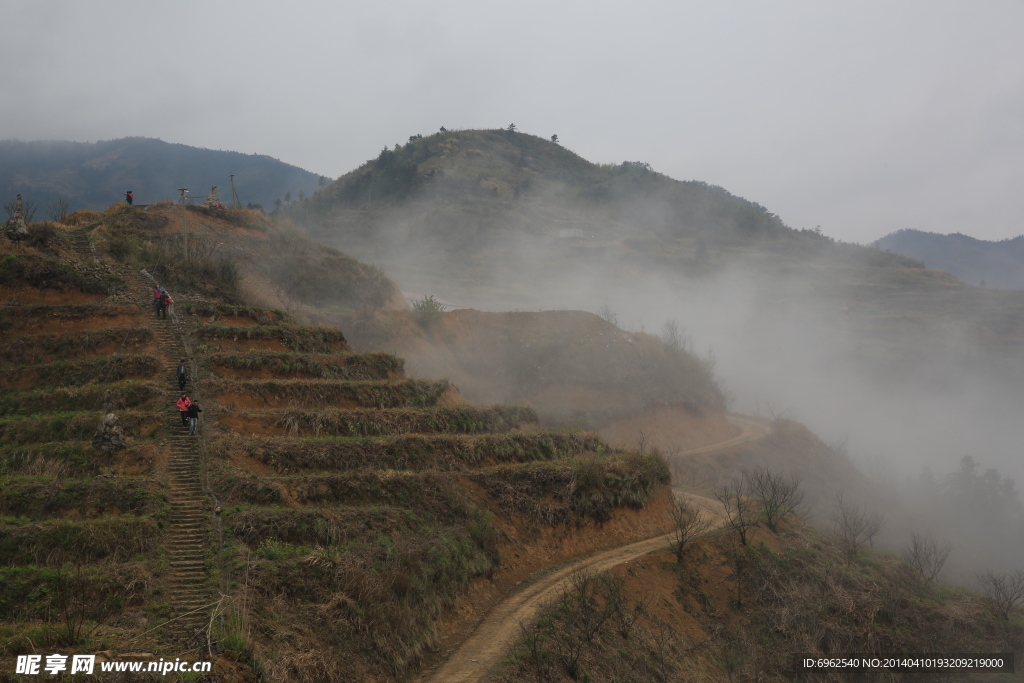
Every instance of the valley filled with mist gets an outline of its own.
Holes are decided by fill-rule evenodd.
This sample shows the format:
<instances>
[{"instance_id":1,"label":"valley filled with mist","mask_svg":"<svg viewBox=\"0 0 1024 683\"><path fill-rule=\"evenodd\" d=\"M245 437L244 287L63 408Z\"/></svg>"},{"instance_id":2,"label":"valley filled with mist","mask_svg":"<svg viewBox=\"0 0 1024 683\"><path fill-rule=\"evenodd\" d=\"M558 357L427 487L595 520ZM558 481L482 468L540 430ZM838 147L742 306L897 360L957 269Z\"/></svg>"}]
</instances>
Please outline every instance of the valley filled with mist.
<instances>
[{"instance_id":1,"label":"valley filled with mist","mask_svg":"<svg viewBox=\"0 0 1024 683\"><path fill-rule=\"evenodd\" d=\"M684 332L687 345L716 360L715 369L737 412L796 419L845 452L901 506L900 517L922 526L933 515L914 512L930 505L929 485L953 480L968 458L989 477L1024 480L1019 453L1024 427L1014 416L1024 401L1024 292L991 290L957 280L947 272L926 269L924 263L875 248L840 242L814 231L790 229L767 208L704 183L675 181L640 162L612 166L593 164L550 141L517 132L492 129L413 136L289 211L288 216L315 237L380 265L404 291L432 295L461 307L491 311L588 310L630 331L662 334L667 323ZM1008 566L1024 563L1024 544L1008 544L1000 532L985 545L974 534L986 519L981 513L950 562L962 580L969 581L982 544L985 560ZM1019 503L999 516L1013 519L1014 539L1024 539ZM896 549L908 532L903 521L890 525L887 542Z\"/></svg>"}]
</instances>

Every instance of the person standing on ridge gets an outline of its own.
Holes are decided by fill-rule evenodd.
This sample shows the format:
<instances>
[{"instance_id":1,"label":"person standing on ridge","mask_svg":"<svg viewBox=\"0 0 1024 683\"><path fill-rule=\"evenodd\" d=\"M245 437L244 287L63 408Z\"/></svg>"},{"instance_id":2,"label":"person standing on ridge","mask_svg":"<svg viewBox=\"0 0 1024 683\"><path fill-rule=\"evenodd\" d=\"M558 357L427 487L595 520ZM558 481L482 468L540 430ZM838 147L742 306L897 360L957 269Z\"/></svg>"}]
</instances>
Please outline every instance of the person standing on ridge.
<instances>
[{"instance_id":1,"label":"person standing on ridge","mask_svg":"<svg viewBox=\"0 0 1024 683\"><path fill-rule=\"evenodd\" d=\"M180 398L177 400L176 405L179 409L182 422L182 426L187 428L189 426L188 409L191 404L191 401L185 393L182 393Z\"/></svg>"},{"instance_id":2,"label":"person standing on ridge","mask_svg":"<svg viewBox=\"0 0 1024 683\"><path fill-rule=\"evenodd\" d=\"M133 192L130 190L126 192L125 196L126 202L129 206L133 205L133 198L134 200Z\"/></svg>"},{"instance_id":3,"label":"person standing on ridge","mask_svg":"<svg viewBox=\"0 0 1024 683\"><path fill-rule=\"evenodd\" d=\"M188 369L186 365L186 361L182 358L177 369L176 375L179 385L179 391L184 391L188 378Z\"/></svg>"},{"instance_id":4,"label":"person standing on ridge","mask_svg":"<svg viewBox=\"0 0 1024 683\"><path fill-rule=\"evenodd\" d=\"M200 408L198 403L192 402L189 406L187 413L189 420L189 435L196 435L198 418L198 414L203 411Z\"/></svg>"}]
</instances>

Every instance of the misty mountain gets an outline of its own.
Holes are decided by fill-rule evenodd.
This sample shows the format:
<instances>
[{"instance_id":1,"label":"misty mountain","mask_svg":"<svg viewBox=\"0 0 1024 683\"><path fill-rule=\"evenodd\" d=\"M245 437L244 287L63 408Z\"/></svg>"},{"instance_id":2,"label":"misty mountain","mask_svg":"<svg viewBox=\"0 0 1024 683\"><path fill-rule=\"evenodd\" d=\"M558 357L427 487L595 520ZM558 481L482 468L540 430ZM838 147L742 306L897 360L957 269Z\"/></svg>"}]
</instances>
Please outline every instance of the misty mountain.
<instances>
[{"instance_id":1,"label":"misty mountain","mask_svg":"<svg viewBox=\"0 0 1024 683\"><path fill-rule=\"evenodd\" d=\"M967 453L1024 481L1017 453L1024 427L1007 413L1024 399L1024 292L980 288L904 255L835 240L814 230L793 230L767 208L701 181L675 181L641 162L597 165L546 139L504 130L470 130L411 137L406 144L390 148L284 213L313 237L380 266L405 291L432 294L465 307L494 311L570 309L594 311L633 330L658 330L669 320L686 328L697 349L713 348L720 370L740 412L777 411L802 420L828 440L846 441L859 456L883 459L899 472L914 472L925 463L948 471Z\"/></svg>"},{"instance_id":2,"label":"misty mountain","mask_svg":"<svg viewBox=\"0 0 1024 683\"><path fill-rule=\"evenodd\" d=\"M922 264L903 257L853 245L837 245L816 231L792 229L761 205L701 181L679 181L657 172L642 161L595 165L552 141L508 130L470 130L411 136L407 144L383 149L379 155L287 212L294 221L305 225L313 237L383 265L415 291L434 291L460 304L483 308L536 307L538 300L550 301L552 276L561 281L566 270L602 269L605 280L632 280L655 269L700 276L716 272L753 250L769 253L774 261L801 263L824 249L846 261L920 268Z\"/></svg>"},{"instance_id":3,"label":"misty mountain","mask_svg":"<svg viewBox=\"0 0 1024 683\"><path fill-rule=\"evenodd\" d=\"M297 198L299 192L312 193L318 188L318 175L267 156L206 149L149 138L136 137L92 143L61 141L0 141L0 195L7 201L19 193L40 207L35 219L46 219L46 204L59 196L70 198L72 209L103 209L122 199L127 190L133 190L136 204L145 204L178 197L177 188L189 187L191 196L205 197L211 186L216 185L221 199L226 203L231 199L229 174L234 174L237 193L242 204L259 204L270 210L275 199L284 197L288 191Z\"/></svg>"},{"instance_id":4,"label":"misty mountain","mask_svg":"<svg viewBox=\"0 0 1024 683\"><path fill-rule=\"evenodd\" d=\"M948 271L963 281L999 289L1024 289L1024 235L1015 238L998 241L981 240L959 233L945 235L908 229L889 234L875 242L873 246L923 261L930 268Z\"/></svg>"}]
</instances>

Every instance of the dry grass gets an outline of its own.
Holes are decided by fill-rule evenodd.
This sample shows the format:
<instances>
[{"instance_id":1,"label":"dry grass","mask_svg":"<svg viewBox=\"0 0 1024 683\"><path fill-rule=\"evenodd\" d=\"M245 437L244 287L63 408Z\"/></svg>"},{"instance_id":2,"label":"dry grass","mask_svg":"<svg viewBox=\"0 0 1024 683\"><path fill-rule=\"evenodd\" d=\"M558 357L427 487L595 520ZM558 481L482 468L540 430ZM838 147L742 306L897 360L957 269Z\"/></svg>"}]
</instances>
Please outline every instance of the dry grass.
<instances>
[{"instance_id":1,"label":"dry grass","mask_svg":"<svg viewBox=\"0 0 1024 683\"><path fill-rule=\"evenodd\" d=\"M114 327L101 330L70 331L59 334L45 334L21 335L8 340L0 350L0 361L17 365L43 363L58 355L63 360L92 355L105 348L114 347L123 353L151 342L154 334L148 327Z\"/></svg>"},{"instance_id":2,"label":"dry grass","mask_svg":"<svg viewBox=\"0 0 1024 683\"><path fill-rule=\"evenodd\" d=\"M398 381L345 381L313 379L235 380L221 379L205 383L204 388L208 396L216 398L230 393L264 400L269 405L285 404L294 408L317 408L340 404L353 403L363 408L421 408L435 405L439 397L451 387L447 381L404 380Z\"/></svg>"},{"instance_id":3,"label":"dry grass","mask_svg":"<svg viewBox=\"0 0 1024 683\"><path fill-rule=\"evenodd\" d=\"M461 471L482 466L543 460L556 460L589 452L598 452L606 448L594 434L543 432L470 435L415 435L379 438L268 439L221 439L210 445L209 453L226 458L231 451L248 454L283 474L312 470L329 471L348 471L364 469L423 470Z\"/></svg>"},{"instance_id":4,"label":"dry grass","mask_svg":"<svg viewBox=\"0 0 1024 683\"><path fill-rule=\"evenodd\" d=\"M327 379L358 380L384 380L403 372L404 366L403 360L389 354L377 353L334 355L323 355L299 353L281 353L266 351L243 354L214 353L207 356L209 366L215 370L221 368L254 373L267 373L283 376L304 376Z\"/></svg>"}]
</instances>

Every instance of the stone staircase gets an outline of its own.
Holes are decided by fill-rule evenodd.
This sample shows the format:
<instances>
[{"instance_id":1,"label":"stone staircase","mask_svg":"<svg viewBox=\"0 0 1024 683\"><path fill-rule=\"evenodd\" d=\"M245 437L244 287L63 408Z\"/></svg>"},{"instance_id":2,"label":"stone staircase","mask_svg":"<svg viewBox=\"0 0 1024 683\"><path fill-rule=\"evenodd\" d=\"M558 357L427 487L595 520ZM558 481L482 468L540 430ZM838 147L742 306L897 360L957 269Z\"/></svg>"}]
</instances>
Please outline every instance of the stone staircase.
<instances>
[{"instance_id":1,"label":"stone staircase","mask_svg":"<svg viewBox=\"0 0 1024 683\"><path fill-rule=\"evenodd\" d=\"M97 262L94 248L88 238L93 226L86 226L69 232L69 238L72 247L82 260L89 265L95 265Z\"/></svg>"},{"instance_id":2,"label":"stone staircase","mask_svg":"<svg viewBox=\"0 0 1024 683\"><path fill-rule=\"evenodd\" d=\"M167 395L167 424L171 449L169 463L170 504L169 535L167 547L169 570L167 590L176 632L189 634L207 623L209 609L202 609L211 603L211 596L207 580L205 544L209 528L207 506L202 493L198 436L189 436L187 428L183 427L175 402L180 394L175 374L178 360L188 358L180 333L171 320L156 319L153 327L161 357L166 361Z\"/></svg>"},{"instance_id":3,"label":"stone staircase","mask_svg":"<svg viewBox=\"0 0 1024 683\"><path fill-rule=\"evenodd\" d=\"M209 619L211 596L206 565L206 540L211 528L209 507L204 499L201 480L199 437L189 436L187 428L182 426L180 415L175 403L180 394L175 373L179 360L188 358L181 331L171 319L151 319L150 326L156 336L159 356L166 362L162 374L166 382L165 406L170 454L169 465L170 507L168 541L166 548L169 570L165 586L173 620L170 624L172 637L191 638L197 630L205 626ZM92 226L69 231L70 245L86 264L96 263L95 251L88 238ZM152 286L136 273L124 273L131 289L141 297L143 311L154 316L151 296ZM191 379L185 391L192 391Z\"/></svg>"}]
</instances>

